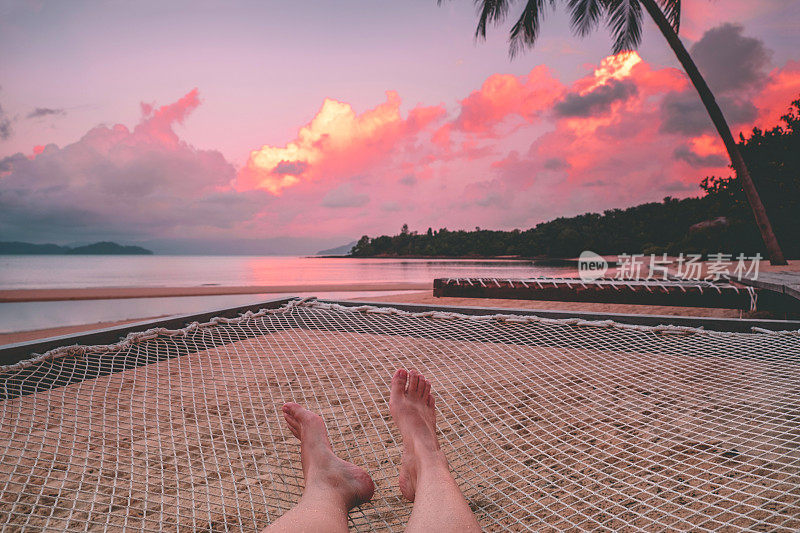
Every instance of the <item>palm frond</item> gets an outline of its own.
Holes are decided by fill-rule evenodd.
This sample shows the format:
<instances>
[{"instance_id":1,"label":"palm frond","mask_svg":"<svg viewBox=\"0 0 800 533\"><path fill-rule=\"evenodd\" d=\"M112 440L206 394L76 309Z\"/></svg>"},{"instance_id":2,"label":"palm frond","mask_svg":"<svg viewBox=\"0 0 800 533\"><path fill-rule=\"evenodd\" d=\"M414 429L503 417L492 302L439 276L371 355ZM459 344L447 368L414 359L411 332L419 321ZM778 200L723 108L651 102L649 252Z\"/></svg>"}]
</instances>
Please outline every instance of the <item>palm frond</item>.
<instances>
[{"instance_id":1,"label":"palm frond","mask_svg":"<svg viewBox=\"0 0 800 533\"><path fill-rule=\"evenodd\" d=\"M514 0L474 0L479 14L479 20L475 35L475 39L485 39L487 24L492 23L497 24L503 21L507 15L510 3Z\"/></svg>"},{"instance_id":2,"label":"palm frond","mask_svg":"<svg viewBox=\"0 0 800 533\"><path fill-rule=\"evenodd\" d=\"M544 11L548 3L551 7L555 7L555 0L528 0L519 18L512 28L509 35L509 53L512 58L526 48L532 46L535 42L538 36L540 28L540 23L544 14Z\"/></svg>"},{"instance_id":3,"label":"palm frond","mask_svg":"<svg viewBox=\"0 0 800 533\"><path fill-rule=\"evenodd\" d=\"M681 0L656 0L660 5L665 16L676 34L678 34L680 25L681 5Z\"/></svg>"},{"instance_id":4,"label":"palm frond","mask_svg":"<svg viewBox=\"0 0 800 533\"><path fill-rule=\"evenodd\" d=\"M614 41L613 50L615 54L636 49L641 41L642 12L639 0L608 0L608 18L607 23L612 35Z\"/></svg>"},{"instance_id":5,"label":"palm frond","mask_svg":"<svg viewBox=\"0 0 800 533\"><path fill-rule=\"evenodd\" d=\"M599 22L603 15L605 2L602 0L568 0L568 8L570 15L572 28L579 36L584 37L597 28Z\"/></svg>"}]
</instances>

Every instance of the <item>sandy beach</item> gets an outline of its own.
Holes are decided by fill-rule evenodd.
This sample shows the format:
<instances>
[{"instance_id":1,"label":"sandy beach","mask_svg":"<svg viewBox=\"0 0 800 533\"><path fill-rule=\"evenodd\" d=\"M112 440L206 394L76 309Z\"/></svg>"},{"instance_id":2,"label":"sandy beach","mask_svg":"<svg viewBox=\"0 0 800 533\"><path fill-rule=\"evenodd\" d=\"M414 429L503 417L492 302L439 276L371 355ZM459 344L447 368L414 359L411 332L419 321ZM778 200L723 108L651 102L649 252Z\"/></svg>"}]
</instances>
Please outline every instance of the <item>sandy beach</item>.
<instances>
[{"instance_id":1,"label":"sandy beach","mask_svg":"<svg viewBox=\"0 0 800 533\"><path fill-rule=\"evenodd\" d=\"M410 291L404 294L369 296L362 296L351 300L387 303L413 303L429 305L470 306L501 308L570 310L612 313L720 317L734 318L740 316L739 310L707 308L655 306L599 303L523 300L434 297L430 289L422 291ZM143 317L134 319L111 322L106 322L5 333L0 333L0 345L27 341L117 326L134 322L150 320L155 317ZM81 299L88 299L89 294L107 293L120 294L110 289L63 289L55 293L76 294ZM369 290L370 284L353 285L362 290ZM138 291L148 291L148 289L135 289ZM410 287L419 284L405 284ZM291 291L287 291L287 296L291 295ZM160 289L149 289L155 291Z\"/></svg>"},{"instance_id":2,"label":"sandy beach","mask_svg":"<svg viewBox=\"0 0 800 533\"><path fill-rule=\"evenodd\" d=\"M685 357L671 349L670 337L628 334L618 345L597 342L596 328L529 328L507 323L477 340L393 334L400 325L426 328L424 319L360 318L359 332L338 331L347 317L320 315L322 328L263 326L256 336L211 348L213 332L199 333L191 340L207 347L197 352L5 401L0 415L14 424L0 424L0 441L6 444L0 479L8 481L0 495L0 520L12 526L47 530L254 531L284 513L298 498L302 485L297 442L284 426L278 411L285 400L297 400L325 417L336 452L369 470L377 487L374 501L350 513L353 530L401 531L412 506L401 499L396 483L401 445L387 408L389 377L396 366L414 367L431 377L440 413L440 439L463 492L486 530L712 530L748 528L788 532L800 526L800 512L796 499L797 463L789 448L797 438L774 413L787 407L798 365L769 360L728 358L712 349L708 357ZM136 353L163 351L169 344L154 339ZM457 335L464 326L446 320L438 326ZM313 315L304 315L303 324L313 324Z\"/></svg>"},{"instance_id":3,"label":"sandy beach","mask_svg":"<svg viewBox=\"0 0 800 533\"><path fill-rule=\"evenodd\" d=\"M354 333L295 330L273 333L3 402L2 414L18 421L0 432L8 446L0 477L9 476L8 490L0 495L0 520L45 529L77 528L123 530L250 530L253 523L261 527L290 508L301 492L297 446L274 415L286 399L298 399L327 418L337 452L371 471L378 489L375 502L350 515L355 530L366 530L378 523L390 531L400 531L411 509L395 490L400 444L389 417L377 414L385 411L391 368L410 364L433 376L442 401L442 435L459 482L487 531L533 527L546 532L587 526L620 530L655 527L684 530L721 526L747 511L747 524L787 531L800 523L799 510L782 496L797 473L782 463L764 463L760 458L722 462L730 442L759 448L762 437L745 425L727 429L721 416L708 436L689 428L708 423L702 413L752 405L761 412L779 408L779 403L759 405L740 379L750 379L722 359L712 363L730 375L687 392L682 383L707 383L707 365L664 351L657 366L637 349L621 355L600 349L550 348L547 341L531 350L523 346ZM401 294L360 296L353 301L716 317L739 317L739 310L573 302L433 297L428 285ZM264 287L196 287L180 288L46 290L16 297L80 299L216 292L259 293ZM137 319L0 334L1 345L148 320ZM618 366L623 359L634 366L637 385L620 393ZM609 421L631 416L643 386L658 392L618 430ZM347 284L335 288L387 290L414 284ZM771 488L768 497L751 483L753 470L760 468ZM475 387L510 390L501 397L487 397L474 393ZM689 493L682 489L687 471L702 477ZM677 397L685 414L673 422L670 410ZM30 494L24 478L43 486L41 494ZM587 409L598 402L606 406L587 419ZM749 375L762 377L767 370L755 363ZM489 357L493 364L474 366L474 357ZM309 287L282 287L287 295ZM574 386L581 390L581 402L571 398ZM534 367L519 366L534 353ZM370 442L366 449L353 448L352 442ZM636 461L629 459L628 449L638 449ZM49 405L44 419L37 405ZM483 415L496 410L501 419ZM555 411L544 415L542 404ZM580 384L591 380L591 390Z\"/></svg>"},{"instance_id":4,"label":"sandy beach","mask_svg":"<svg viewBox=\"0 0 800 533\"><path fill-rule=\"evenodd\" d=\"M431 283L405 282L380 282L378 283L341 283L278 285L220 286L156 287L110 287L88 288L38 289L18 289L0 290L0 303L44 301L58 301L112 299L229 295L274 293L287 294L303 292L369 291L419 290L430 289Z\"/></svg>"},{"instance_id":5,"label":"sandy beach","mask_svg":"<svg viewBox=\"0 0 800 533\"><path fill-rule=\"evenodd\" d=\"M754 317L750 313L732 309L662 306L560 301L462 298L448 297L437 298L432 295L431 282L356 282L352 283L329 283L281 285L156 287L116 287L0 290L0 303L142 298L237 295L269 293L291 295L295 293L346 291L370 292L389 291L409 291L403 294L367 296L360 296L352 300L390 303L413 303L429 305L470 306L501 308L568 310L608 313L695 316L725 318ZM116 326L151 319L153 315L133 319L5 333L0 333L0 345L26 341ZM760 261L759 272L800 272L800 260L791 260L787 266L771 266L768 261ZM702 267L703 276L707 273L709 262L703 262Z\"/></svg>"},{"instance_id":6,"label":"sandy beach","mask_svg":"<svg viewBox=\"0 0 800 533\"><path fill-rule=\"evenodd\" d=\"M40 329L7 333L0 333L0 345L22 342L39 339L58 336L68 335L81 332L114 327L137 322L151 320L160 317L149 317L145 318L132 319L110 322L101 322L79 325Z\"/></svg>"}]
</instances>

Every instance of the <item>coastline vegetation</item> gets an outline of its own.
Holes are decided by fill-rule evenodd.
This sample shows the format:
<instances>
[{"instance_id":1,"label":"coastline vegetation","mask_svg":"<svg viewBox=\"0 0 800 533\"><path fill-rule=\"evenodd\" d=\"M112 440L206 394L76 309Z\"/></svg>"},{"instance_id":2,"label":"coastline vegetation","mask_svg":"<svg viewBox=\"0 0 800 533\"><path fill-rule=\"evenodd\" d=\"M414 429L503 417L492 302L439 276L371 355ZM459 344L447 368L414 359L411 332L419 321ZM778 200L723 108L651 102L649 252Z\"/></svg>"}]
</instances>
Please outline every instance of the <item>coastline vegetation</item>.
<instances>
[{"instance_id":1,"label":"coastline vegetation","mask_svg":"<svg viewBox=\"0 0 800 533\"><path fill-rule=\"evenodd\" d=\"M578 36L585 37L604 23L611 32L614 54L635 50L641 42L643 10L648 14L662 34L697 91L704 106L727 151L732 167L750 206L771 264L776 265L787 265L786 260L754 180L732 134L726 119L706 81L678 35L681 21L681 0L570 0L567 5L573 31ZM512 58L521 51L535 45L544 21L544 13L548 5L553 9L556 5L556 0L529 0L509 32L509 53ZM475 0L480 15L475 37L485 39L488 22L498 24L504 21L508 14L512 0ZM438 0L440 6L445 0Z\"/></svg>"},{"instance_id":2,"label":"coastline vegetation","mask_svg":"<svg viewBox=\"0 0 800 533\"><path fill-rule=\"evenodd\" d=\"M667 197L661 202L647 203L628 208L554 219L526 230L496 231L477 228L473 231L451 231L445 228L417 233L405 225L399 234L392 236L383 235L374 238L364 235L350 251L350 257L486 257L511 256L524 258L545 257L574 257L587 249L606 256L626 253L663 254L696 253L765 254L766 250L739 178L710 176L703 179L699 185L704 195L679 200ZM757 185L779 241L789 258L800 258L800 147L800 98L797 98L776 127L765 131L755 128L747 139L740 134L739 148L754 177L758 176ZM695 224L715 220L700 227Z\"/></svg>"}]
</instances>

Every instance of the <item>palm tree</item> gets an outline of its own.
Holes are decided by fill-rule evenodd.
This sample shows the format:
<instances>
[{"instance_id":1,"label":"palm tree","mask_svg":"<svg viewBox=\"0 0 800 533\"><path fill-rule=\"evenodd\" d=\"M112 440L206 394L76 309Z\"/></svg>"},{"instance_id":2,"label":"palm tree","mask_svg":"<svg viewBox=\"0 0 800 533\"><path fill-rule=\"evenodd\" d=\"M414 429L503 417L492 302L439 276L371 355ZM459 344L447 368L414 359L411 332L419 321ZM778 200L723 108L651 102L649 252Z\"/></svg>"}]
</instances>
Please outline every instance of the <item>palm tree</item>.
<instances>
[{"instance_id":1,"label":"palm tree","mask_svg":"<svg viewBox=\"0 0 800 533\"><path fill-rule=\"evenodd\" d=\"M602 20L606 23L613 37L613 53L635 50L641 41L642 6L652 18L679 60L697 91L723 141L736 174L742 184L772 265L787 265L759 195L722 112L708 86L691 57L679 38L681 0L566 0L574 32L583 37L598 27ZM523 50L534 45L540 30L545 9L555 7L557 0L526 0L524 9L509 33L510 53L513 57ZM514 0L474 0L480 13L475 38L484 40L488 23L498 24L504 21ZM440 5L445 0L437 0Z\"/></svg>"}]
</instances>

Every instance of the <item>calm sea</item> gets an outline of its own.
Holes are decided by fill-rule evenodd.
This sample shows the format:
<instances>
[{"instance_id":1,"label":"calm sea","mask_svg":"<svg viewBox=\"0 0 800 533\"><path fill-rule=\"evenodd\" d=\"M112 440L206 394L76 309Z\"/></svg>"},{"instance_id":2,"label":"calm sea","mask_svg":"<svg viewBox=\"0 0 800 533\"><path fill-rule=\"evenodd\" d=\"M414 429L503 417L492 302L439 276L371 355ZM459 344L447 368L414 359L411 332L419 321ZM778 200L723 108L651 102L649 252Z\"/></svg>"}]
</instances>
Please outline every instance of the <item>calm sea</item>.
<instances>
[{"instance_id":1,"label":"calm sea","mask_svg":"<svg viewBox=\"0 0 800 533\"><path fill-rule=\"evenodd\" d=\"M529 277L539 275L569 275L570 269L534 266L530 261L396 259L356 259L270 256L262 257L235 256L0 256L0 290L11 289L101 287L291 285L297 284L399 282L429 282L438 277ZM6 332L204 311L210 309L254 303L278 295L256 294L245 295L50 302L0 303L0 332ZM349 298L392 293L363 292L317 292L313 295L328 298Z\"/></svg>"}]
</instances>

